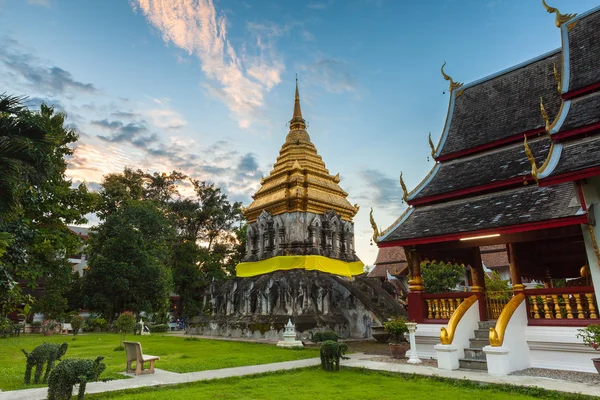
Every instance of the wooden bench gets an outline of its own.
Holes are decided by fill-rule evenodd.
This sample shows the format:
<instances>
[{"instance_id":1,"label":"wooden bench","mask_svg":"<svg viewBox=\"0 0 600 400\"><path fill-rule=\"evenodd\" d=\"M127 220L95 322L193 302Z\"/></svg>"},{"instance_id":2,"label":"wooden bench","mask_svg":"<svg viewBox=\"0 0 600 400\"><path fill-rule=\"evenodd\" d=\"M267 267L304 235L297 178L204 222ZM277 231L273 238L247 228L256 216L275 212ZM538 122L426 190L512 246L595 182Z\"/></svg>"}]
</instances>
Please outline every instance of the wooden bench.
<instances>
[{"instance_id":1,"label":"wooden bench","mask_svg":"<svg viewBox=\"0 0 600 400\"><path fill-rule=\"evenodd\" d=\"M142 348L141 343L137 342L132 342L124 341L123 343L125 347L127 360L126 372L129 373L135 372L135 375L148 374L152 374L155 372L154 367L154 362L161 359L157 356L146 355L142 353ZM149 361L150 367L148 370L144 370L144 363ZM134 360L136 362L136 366L135 371L131 368L131 364Z\"/></svg>"}]
</instances>

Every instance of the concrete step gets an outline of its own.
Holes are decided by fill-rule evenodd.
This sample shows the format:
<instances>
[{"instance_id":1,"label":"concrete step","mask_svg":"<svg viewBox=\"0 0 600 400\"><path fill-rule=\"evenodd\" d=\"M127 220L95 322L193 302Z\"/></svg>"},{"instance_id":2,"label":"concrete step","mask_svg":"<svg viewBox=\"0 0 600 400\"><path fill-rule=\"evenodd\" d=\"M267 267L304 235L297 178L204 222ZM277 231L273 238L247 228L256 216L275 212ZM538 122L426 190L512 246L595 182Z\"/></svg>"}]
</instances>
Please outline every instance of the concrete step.
<instances>
[{"instance_id":1,"label":"concrete step","mask_svg":"<svg viewBox=\"0 0 600 400\"><path fill-rule=\"evenodd\" d=\"M487 361L474 359L470 359L464 358L466 359L459 359L459 367L462 369L478 370L487 371Z\"/></svg>"},{"instance_id":2,"label":"concrete step","mask_svg":"<svg viewBox=\"0 0 600 400\"><path fill-rule=\"evenodd\" d=\"M496 321L495 320L492 320L488 321L479 321L478 324L479 325L478 328L481 329L485 329L489 331L490 326L491 327L495 327L496 323Z\"/></svg>"},{"instance_id":3,"label":"concrete step","mask_svg":"<svg viewBox=\"0 0 600 400\"><path fill-rule=\"evenodd\" d=\"M477 329L473 332L475 333L475 338L478 339L488 339L489 337L489 329Z\"/></svg>"},{"instance_id":4,"label":"concrete step","mask_svg":"<svg viewBox=\"0 0 600 400\"><path fill-rule=\"evenodd\" d=\"M481 349L477 348L465 348L464 350L466 359L486 360L486 356L485 352Z\"/></svg>"},{"instance_id":5,"label":"concrete step","mask_svg":"<svg viewBox=\"0 0 600 400\"><path fill-rule=\"evenodd\" d=\"M489 339L480 339L474 338L476 339L469 339L470 341L470 348L480 349L490 344L489 341Z\"/></svg>"}]
</instances>

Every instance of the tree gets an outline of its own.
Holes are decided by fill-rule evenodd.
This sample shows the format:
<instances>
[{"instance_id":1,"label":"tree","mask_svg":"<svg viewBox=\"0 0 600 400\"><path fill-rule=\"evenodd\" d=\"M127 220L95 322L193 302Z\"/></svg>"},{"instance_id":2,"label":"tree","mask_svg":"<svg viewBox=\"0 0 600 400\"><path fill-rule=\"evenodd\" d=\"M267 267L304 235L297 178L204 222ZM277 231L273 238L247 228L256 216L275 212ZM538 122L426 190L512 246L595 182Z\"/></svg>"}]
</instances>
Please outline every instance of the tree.
<instances>
[{"instance_id":1,"label":"tree","mask_svg":"<svg viewBox=\"0 0 600 400\"><path fill-rule=\"evenodd\" d=\"M132 332L134 328L136 323L135 316L130 311L126 311L121 313L117 319L115 323L115 327L116 327L121 336L120 346L122 347L126 337L127 332Z\"/></svg>"},{"instance_id":2,"label":"tree","mask_svg":"<svg viewBox=\"0 0 600 400\"><path fill-rule=\"evenodd\" d=\"M464 267L456 264L432 261L434 262L425 262L421 263L421 272L424 286L427 293L444 293L453 291L460 283L464 278Z\"/></svg>"},{"instance_id":3,"label":"tree","mask_svg":"<svg viewBox=\"0 0 600 400\"><path fill-rule=\"evenodd\" d=\"M173 238L174 233L168 221L155 202L151 201L129 200L124 203L96 229L92 231L88 239L89 269L83 279L85 302L89 308L102 314L107 320L112 321L123 311L129 310L135 313L159 311L163 308L172 288L172 276L167 264L170 258L170 244Z\"/></svg>"},{"instance_id":4,"label":"tree","mask_svg":"<svg viewBox=\"0 0 600 400\"><path fill-rule=\"evenodd\" d=\"M76 187L66 178L67 158L73 154L72 144L78 140L78 134L65 126L65 115L43 104L38 111L30 111L20 104L21 100L0 95L0 232L10 233L12 243L6 246L5 240L0 239L0 247L5 247L6 252L2 258L2 267L17 281L23 280L33 289L44 276L48 299L38 305L54 315L64 311L65 305L61 298L68 289L69 279L64 277L72 268L68 260L69 255L74 253L80 245L80 239L66 228L66 224L79 224L87 222L84 215L94 209L95 196L87 191L86 186L82 184Z\"/></svg>"}]
</instances>

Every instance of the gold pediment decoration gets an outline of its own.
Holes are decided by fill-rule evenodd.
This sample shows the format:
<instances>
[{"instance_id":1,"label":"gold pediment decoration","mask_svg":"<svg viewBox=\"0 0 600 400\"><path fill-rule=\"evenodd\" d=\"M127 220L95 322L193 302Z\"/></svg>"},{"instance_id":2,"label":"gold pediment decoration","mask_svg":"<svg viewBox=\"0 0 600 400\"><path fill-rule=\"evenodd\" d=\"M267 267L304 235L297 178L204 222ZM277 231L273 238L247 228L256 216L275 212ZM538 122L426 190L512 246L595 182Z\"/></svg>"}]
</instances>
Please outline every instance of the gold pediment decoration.
<instances>
[{"instance_id":1,"label":"gold pediment decoration","mask_svg":"<svg viewBox=\"0 0 600 400\"><path fill-rule=\"evenodd\" d=\"M441 72L444 79L450 82L449 89L451 92L460 87L464 84L460 82L455 82L451 77L444 72L444 68L446 64L446 62L444 62L441 68Z\"/></svg>"},{"instance_id":2,"label":"gold pediment decoration","mask_svg":"<svg viewBox=\"0 0 600 400\"><path fill-rule=\"evenodd\" d=\"M371 226L373 230L373 234L372 238L375 243L377 242L377 238L380 236L379 229L377 226L377 225L374 220L373 213L373 208L371 208L369 216L370 216L370 220Z\"/></svg>"},{"instance_id":3,"label":"gold pediment decoration","mask_svg":"<svg viewBox=\"0 0 600 400\"><path fill-rule=\"evenodd\" d=\"M526 155L531 165L531 175L535 182L539 185L539 174L543 172L547 167L552 156L554 148L554 142L552 139L550 131L551 129L551 124L547 113L543 104L542 98L540 98L540 110L545 123L545 130L546 136L551 140L551 144L546 158L542 166L538 167L534 156L528 144L527 139L527 135L524 135L524 147Z\"/></svg>"},{"instance_id":4,"label":"gold pediment decoration","mask_svg":"<svg viewBox=\"0 0 600 400\"><path fill-rule=\"evenodd\" d=\"M429 132L429 138L428 136L429 145L431 149L431 155L435 160L435 156L436 150L434 144L431 137L431 132Z\"/></svg>"},{"instance_id":5,"label":"gold pediment decoration","mask_svg":"<svg viewBox=\"0 0 600 400\"><path fill-rule=\"evenodd\" d=\"M408 191L404 181L402 172L401 171L400 178L400 184L403 191L403 198L406 203L408 203Z\"/></svg>"},{"instance_id":6,"label":"gold pediment decoration","mask_svg":"<svg viewBox=\"0 0 600 400\"><path fill-rule=\"evenodd\" d=\"M555 13L556 15L555 23L556 27L560 28L562 24L563 24L573 18L577 15L576 13L570 14L561 14L557 8L552 7L548 6L545 0L542 0L542 3L548 13ZM568 28L572 28L569 25Z\"/></svg>"}]
</instances>

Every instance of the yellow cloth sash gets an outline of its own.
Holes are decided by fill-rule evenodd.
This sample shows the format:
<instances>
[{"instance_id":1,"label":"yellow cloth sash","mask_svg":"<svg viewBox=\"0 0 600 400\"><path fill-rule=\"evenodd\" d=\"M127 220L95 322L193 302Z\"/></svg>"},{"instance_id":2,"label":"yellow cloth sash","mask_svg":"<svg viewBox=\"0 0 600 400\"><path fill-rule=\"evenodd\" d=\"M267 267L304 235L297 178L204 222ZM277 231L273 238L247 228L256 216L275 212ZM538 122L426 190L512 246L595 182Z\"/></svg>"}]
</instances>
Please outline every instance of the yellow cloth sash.
<instances>
[{"instance_id":1,"label":"yellow cloth sash","mask_svg":"<svg viewBox=\"0 0 600 400\"><path fill-rule=\"evenodd\" d=\"M363 273L364 264L360 261L348 262L317 255L309 255L307 256L278 256L255 262L245 262L241 263L236 266L236 275L239 277L250 277L269 273L280 270L290 270L295 269L316 270L332 274L349 277Z\"/></svg>"}]
</instances>

